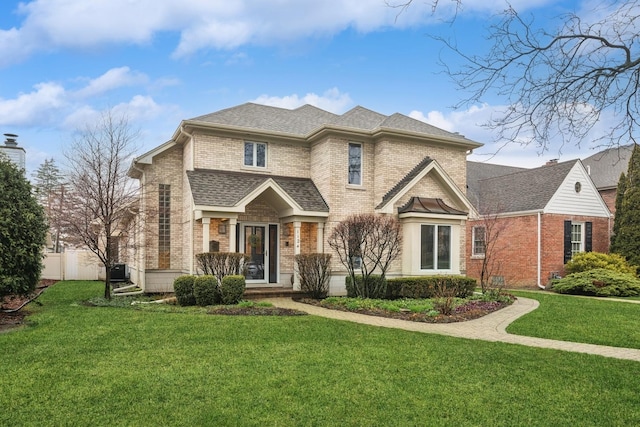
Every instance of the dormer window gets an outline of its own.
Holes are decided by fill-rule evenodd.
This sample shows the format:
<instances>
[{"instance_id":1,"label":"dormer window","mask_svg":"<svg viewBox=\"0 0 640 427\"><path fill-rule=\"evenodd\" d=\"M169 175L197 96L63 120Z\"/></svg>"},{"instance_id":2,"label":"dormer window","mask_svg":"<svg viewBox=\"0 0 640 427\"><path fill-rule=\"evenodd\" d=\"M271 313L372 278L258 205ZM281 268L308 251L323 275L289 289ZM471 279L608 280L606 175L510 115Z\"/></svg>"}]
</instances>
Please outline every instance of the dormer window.
<instances>
[{"instance_id":1,"label":"dormer window","mask_svg":"<svg viewBox=\"0 0 640 427\"><path fill-rule=\"evenodd\" d=\"M266 167L267 143L251 142L246 141L244 148L244 165L252 167L259 167L263 168Z\"/></svg>"}]
</instances>

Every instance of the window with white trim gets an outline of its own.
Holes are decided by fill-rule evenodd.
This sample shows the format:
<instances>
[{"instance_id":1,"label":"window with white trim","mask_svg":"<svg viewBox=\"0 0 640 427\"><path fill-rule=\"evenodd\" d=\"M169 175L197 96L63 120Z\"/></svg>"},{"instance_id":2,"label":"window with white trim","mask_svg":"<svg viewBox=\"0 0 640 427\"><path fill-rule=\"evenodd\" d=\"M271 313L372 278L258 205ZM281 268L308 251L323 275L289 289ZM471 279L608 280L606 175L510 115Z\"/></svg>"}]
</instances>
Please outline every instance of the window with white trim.
<instances>
[{"instance_id":1,"label":"window with white trim","mask_svg":"<svg viewBox=\"0 0 640 427\"><path fill-rule=\"evenodd\" d=\"M571 252L572 256L576 254L584 251L584 223L571 223Z\"/></svg>"},{"instance_id":2,"label":"window with white trim","mask_svg":"<svg viewBox=\"0 0 640 427\"><path fill-rule=\"evenodd\" d=\"M245 141L244 150L244 166L259 167L263 168L266 167L267 155L267 144L265 143L253 142Z\"/></svg>"},{"instance_id":3,"label":"window with white trim","mask_svg":"<svg viewBox=\"0 0 640 427\"><path fill-rule=\"evenodd\" d=\"M362 185L362 144L350 142L348 146L348 184L355 185Z\"/></svg>"},{"instance_id":4,"label":"window with white trim","mask_svg":"<svg viewBox=\"0 0 640 427\"><path fill-rule=\"evenodd\" d=\"M451 261L452 253L451 249L452 239L452 227L448 225L429 225L423 224L421 227L421 270L447 270L451 269Z\"/></svg>"},{"instance_id":5,"label":"window with white trim","mask_svg":"<svg viewBox=\"0 0 640 427\"><path fill-rule=\"evenodd\" d=\"M486 248L486 228L483 226L474 226L472 229L472 256L481 257L485 256Z\"/></svg>"}]
</instances>

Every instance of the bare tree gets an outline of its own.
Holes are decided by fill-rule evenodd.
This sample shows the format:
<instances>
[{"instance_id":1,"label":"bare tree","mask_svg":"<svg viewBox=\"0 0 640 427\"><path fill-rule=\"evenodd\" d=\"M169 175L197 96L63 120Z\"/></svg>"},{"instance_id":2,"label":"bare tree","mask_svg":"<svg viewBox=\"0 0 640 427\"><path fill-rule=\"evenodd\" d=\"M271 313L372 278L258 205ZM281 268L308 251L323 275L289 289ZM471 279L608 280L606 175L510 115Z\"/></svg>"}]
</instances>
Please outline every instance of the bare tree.
<instances>
[{"instance_id":1,"label":"bare tree","mask_svg":"<svg viewBox=\"0 0 640 427\"><path fill-rule=\"evenodd\" d=\"M127 175L127 168L134 154L137 132L132 130L126 116L117 116L110 110L103 113L98 121L87 125L79 131L69 150L65 154L68 164L68 187L63 218L64 227L70 239L92 251L99 259L105 270L105 281L104 298L111 299L111 269L117 261L117 252L118 240L129 236L129 230L135 223L136 211L135 204L137 189Z\"/></svg>"},{"instance_id":2,"label":"bare tree","mask_svg":"<svg viewBox=\"0 0 640 427\"><path fill-rule=\"evenodd\" d=\"M502 252L503 248L501 238L507 226L506 220L499 218L498 214L492 213L482 215L479 220L472 223L473 228L472 235L473 240L471 257L472 259L471 267L475 269L480 282L481 288L483 293L489 292L495 289L499 291L504 285L504 278L502 275ZM503 277L502 283L496 278Z\"/></svg>"},{"instance_id":3,"label":"bare tree","mask_svg":"<svg viewBox=\"0 0 640 427\"><path fill-rule=\"evenodd\" d=\"M582 16L572 13L561 16L558 29L550 29L549 24L538 25L532 16L523 17L510 6L505 10L496 24L489 26L487 37L493 44L487 53L469 54L462 51L453 40L434 36L463 59L465 65L454 69L443 63L443 67L458 87L470 94L455 106L466 106L479 103L488 95L497 95L506 100L507 108L493 117L486 126L497 131L495 140L507 143L535 144L540 152L545 152L553 141L560 141L559 152L566 145L579 145L587 139L594 140L600 147L620 146L636 140L640 103L638 84L640 80L640 0L599 3L596 9ZM404 11L414 1L405 2Z\"/></svg>"},{"instance_id":4,"label":"bare tree","mask_svg":"<svg viewBox=\"0 0 640 427\"><path fill-rule=\"evenodd\" d=\"M400 254L401 242L400 226L397 220L392 217L369 214L360 214L351 216L337 224L330 235L328 241L329 246L337 252L340 261L346 268L358 296L367 297L377 296L382 290L377 287L382 286L387 271L391 264ZM381 277L380 284L373 283L370 276L378 271ZM356 280L356 272L362 275L363 279L360 286Z\"/></svg>"}]
</instances>

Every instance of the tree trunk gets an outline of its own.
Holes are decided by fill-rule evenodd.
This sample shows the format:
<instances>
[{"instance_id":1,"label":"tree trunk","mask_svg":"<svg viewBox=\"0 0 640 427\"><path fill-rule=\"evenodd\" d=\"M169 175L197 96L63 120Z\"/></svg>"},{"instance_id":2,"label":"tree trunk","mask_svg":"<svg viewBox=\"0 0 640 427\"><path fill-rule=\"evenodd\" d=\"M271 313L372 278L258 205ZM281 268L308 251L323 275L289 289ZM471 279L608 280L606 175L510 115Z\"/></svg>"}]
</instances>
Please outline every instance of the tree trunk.
<instances>
[{"instance_id":1,"label":"tree trunk","mask_svg":"<svg viewBox=\"0 0 640 427\"><path fill-rule=\"evenodd\" d=\"M105 275L105 281L104 298L108 300L111 300L111 287L110 283L111 277L111 270L109 266L105 265L106 274Z\"/></svg>"}]
</instances>

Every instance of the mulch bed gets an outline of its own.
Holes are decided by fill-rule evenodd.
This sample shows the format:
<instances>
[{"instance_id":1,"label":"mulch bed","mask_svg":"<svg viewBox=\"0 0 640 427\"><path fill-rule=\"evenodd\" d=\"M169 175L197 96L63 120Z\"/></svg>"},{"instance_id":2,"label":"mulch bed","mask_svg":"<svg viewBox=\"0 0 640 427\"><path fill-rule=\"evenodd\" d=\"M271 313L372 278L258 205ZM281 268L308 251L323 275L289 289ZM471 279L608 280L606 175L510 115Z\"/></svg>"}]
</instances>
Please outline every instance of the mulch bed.
<instances>
[{"instance_id":1,"label":"mulch bed","mask_svg":"<svg viewBox=\"0 0 640 427\"><path fill-rule=\"evenodd\" d=\"M394 312L377 308L352 310L342 305L335 305L323 304L322 300L308 299L302 299L298 301L301 302L325 308L353 312L361 314L404 320L429 323L450 323L466 321L476 319L501 309L511 304L513 302L504 303L500 302L478 301L470 301L463 305L456 308L452 314L448 315L442 315L430 316L425 313L416 313L409 311L404 311Z\"/></svg>"},{"instance_id":2,"label":"mulch bed","mask_svg":"<svg viewBox=\"0 0 640 427\"><path fill-rule=\"evenodd\" d=\"M51 280L43 279L32 293L24 296L10 295L0 299L0 332L6 331L14 328L22 324L25 318L29 314L24 310L24 306L29 302L34 300L50 286L56 283L56 280Z\"/></svg>"}]
</instances>

